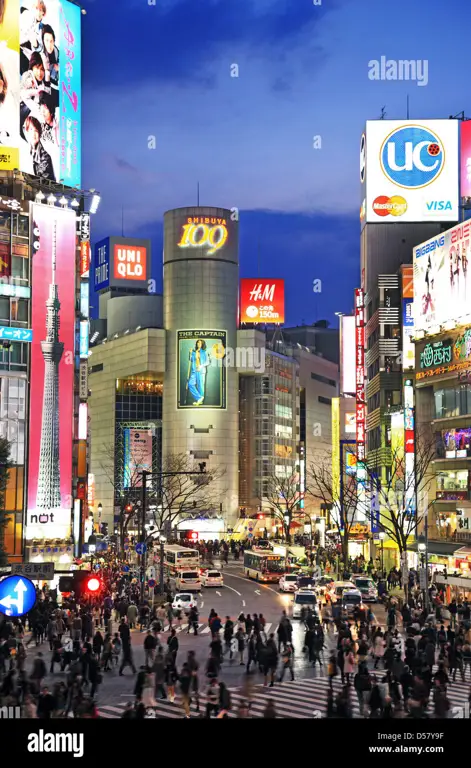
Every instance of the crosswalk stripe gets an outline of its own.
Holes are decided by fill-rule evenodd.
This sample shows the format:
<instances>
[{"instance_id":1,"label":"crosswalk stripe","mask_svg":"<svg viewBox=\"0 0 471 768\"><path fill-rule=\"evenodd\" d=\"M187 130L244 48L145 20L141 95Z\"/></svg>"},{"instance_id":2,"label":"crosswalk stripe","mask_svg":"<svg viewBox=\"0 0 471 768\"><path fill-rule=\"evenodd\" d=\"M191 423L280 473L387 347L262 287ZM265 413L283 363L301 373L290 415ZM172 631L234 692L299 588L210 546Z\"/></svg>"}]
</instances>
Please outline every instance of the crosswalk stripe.
<instances>
[{"instance_id":1,"label":"crosswalk stripe","mask_svg":"<svg viewBox=\"0 0 471 768\"><path fill-rule=\"evenodd\" d=\"M258 683L250 689L249 695L251 704L250 711L253 717L262 717L268 700L274 701L278 717L302 719L312 718L315 710L319 710L324 716L327 708L327 696L330 682L325 674L317 677L276 683L274 687L265 686ZM175 719L184 717L181 695L177 695L173 703L166 700L157 700L156 712L158 717ZM457 681L448 685L448 696L452 707L464 706L468 703L469 683ZM246 695L239 686L229 688L231 695L233 708L228 716L232 718L237 717L237 706L246 699ZM119 708L108 705L99 706L99 712L102 717L109 718L120 717L127 704L123 703ZM360 718L360 707L353 685L350 689L350 704L354 718ZM207 701L206 695L202 692L199 697L200 711L204 715ZM333 691L336 695L343 687L339 677L333 680ZM192 716L199 716L194 697L192 697L190 711ZM428 713L433 715L434 709L433 698L429 698Z\"/></svg>"}]
</instances>

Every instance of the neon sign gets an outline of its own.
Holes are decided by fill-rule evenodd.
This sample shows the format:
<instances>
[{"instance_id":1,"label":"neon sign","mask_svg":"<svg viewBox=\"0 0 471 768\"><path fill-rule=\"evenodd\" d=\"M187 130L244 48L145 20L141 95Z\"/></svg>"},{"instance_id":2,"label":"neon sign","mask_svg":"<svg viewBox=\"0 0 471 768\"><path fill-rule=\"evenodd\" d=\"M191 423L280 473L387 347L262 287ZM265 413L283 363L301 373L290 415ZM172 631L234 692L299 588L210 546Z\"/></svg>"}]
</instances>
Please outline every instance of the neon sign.
<instances>
[{"instance_id":1,"label":"neon sign","mask_svg":"<svg viewBox=\"0 0 471 768\"><path fill-rule=\"evenodd\" d=\"M421 368L430 368L430 366L447 364L452 362L452 344L449 340L445 342L440 341L432 344L427 344L420 355L420 364Z\"/></svg>"},{"instance_id":2,"label":"neon sign","mask_svg":"<svg viewBox=\"0 0 471 768\"><path fill-rule=\"evenodd\" d=\"M181 239L177 246L181 248L194 247L208 247L207 255L210 255L221 249L226 243L228 236L227 224L225 219L205 217L197 217L195 218L188 218L187 224L183 226Z\"/></svg>"}]
</instances>

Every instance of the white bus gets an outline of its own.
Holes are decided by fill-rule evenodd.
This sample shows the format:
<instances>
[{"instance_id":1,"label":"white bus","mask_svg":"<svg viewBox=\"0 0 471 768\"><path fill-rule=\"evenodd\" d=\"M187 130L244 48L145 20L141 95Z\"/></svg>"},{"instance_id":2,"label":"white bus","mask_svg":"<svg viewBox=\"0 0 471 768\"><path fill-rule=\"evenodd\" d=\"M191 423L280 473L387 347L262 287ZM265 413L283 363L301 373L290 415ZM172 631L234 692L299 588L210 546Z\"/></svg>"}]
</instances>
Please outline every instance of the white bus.
<instances>
[{"instance_id":1,"label":"white bus","mask_svg":"<svg viewBox=\"0 0 471 768\"><path fill-rule=\"evenodd\" d=\"M164 545L164 565L169 573L174 574L183 569L199 569L200 561L200 556L199 551L177 545Z\"/></svg>"},{"instance_id":2,"label":"white bus","mask_svg":"<svg viewBox=\"0 0 471 768\"><path fill-rule=\"evenodd\" d=\"M244 573L249 578L253 578L261 582L274 582L278 583L281 577L286 571L286 557L270 552L248 550L244 552Z\"/></svg>"}]
</instances>

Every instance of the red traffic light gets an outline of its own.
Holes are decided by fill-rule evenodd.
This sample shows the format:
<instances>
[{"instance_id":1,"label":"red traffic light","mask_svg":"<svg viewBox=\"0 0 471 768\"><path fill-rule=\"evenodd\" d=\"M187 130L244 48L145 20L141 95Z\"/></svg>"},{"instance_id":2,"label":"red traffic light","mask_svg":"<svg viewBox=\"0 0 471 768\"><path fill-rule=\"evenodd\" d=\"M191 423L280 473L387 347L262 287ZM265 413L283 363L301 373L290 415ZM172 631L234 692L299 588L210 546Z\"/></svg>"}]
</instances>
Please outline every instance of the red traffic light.
<instances>
[{"instance_id":1,"label":"red traffic light","mask_svg":"<svg viewBox=\"0 0 471 768\"><path fill-rule=\"evenodd\" d=\"M125 508L126 512L131 512L133 508L131 504L127 504Z\"/></svg>"},{"instance_id":2,"label":"red traffic light","mask_svg":"<svg viewBox=\"0 0 471 768\"><path fill-rule=\"evenodd\" d=\"M258 514L257 517L257 519L261 520L264 519L264 515L262 514Z\"/></svg>"},{"instance_id":3,"label":"red traffic light","mask_svg":"<svg viewBox=\"0 0 471 768\"><path fill-rule=\"evenodd\" d=\"M95 576L91 576L86 582L86 590L92 593L96 593L97 592L101 589L102 585L101 580Z\"/></svg>"},{"instance_id":4,"label":"red traffic light","mask_svg":"<svg viewBox=\"0 0 471 768\"><path fill-rule=\"evenodd\" d=\"M194 531L190 533L190 536L191 540L196 541L198 540L199 536L197 532L195 531Z\"/></svg>"}]
</instances>

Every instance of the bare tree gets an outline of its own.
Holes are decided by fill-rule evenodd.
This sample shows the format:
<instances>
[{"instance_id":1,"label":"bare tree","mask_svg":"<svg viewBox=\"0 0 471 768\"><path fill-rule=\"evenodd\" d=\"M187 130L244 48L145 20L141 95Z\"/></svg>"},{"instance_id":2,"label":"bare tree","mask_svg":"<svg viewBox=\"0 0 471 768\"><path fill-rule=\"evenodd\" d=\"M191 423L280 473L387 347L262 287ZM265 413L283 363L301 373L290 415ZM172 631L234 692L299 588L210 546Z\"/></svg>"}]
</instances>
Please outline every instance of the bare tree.
<instances>
[{"instance_id":1,"label":"bare tree","mask_svg":"<svg viewBox=\"0 0 471 768\"><path fill-rule=\"evenodd\" d=\"M291 525L297 513L300 513L300 504L302 497L300 493L300 485L299 472L296 470L285 477L279 477L275 474L271 474L266 477L266 485L264 497L260 499L261 506L268 505L273 516L277 520L281 523L283 534L283 539L287 544L291 544Z\"/></svg>"},{"instance_id":2,"label":"bare tree","mask_svg":"<svg viewBox=\"0 0 471 768\"><path fill-rule=\"evenodd\" d=\"M149 473L146 485L146 511L153 518L156 529L169 533L174 524L186 518L199 516L203 513L210 514L219 510L219 500L225 491L214 490L214 483L223 477L224 469L218 467L202 472L200 465L186 454L172 454L165 458L161 465L155 458L149 467L148 452L144 446L141 455L139 447L134 449L132 464L123 468L123 463L114 446L106 446L102 449L106 459L101 465L103 470L114 490L115 509L119 508L119 521L118 526L121 548L127 532L133 522L139 529L139 518L142 514L143 489L142 484L143 472Z\"/></svg>"},{"instance_id":3,"label":"bare tree","mask_svg":"<svg viewBox=\"0 0 471 768\"><path fill-rule=\"evenodd\" d=\"M431 463L436 457L436 444L428 429L416 429L414 451L415 455L413 467L406 467L407 456L402 445L391 449L391 462L385 479L381 474L381 468L367 465L366 472L371 498L371 506L379 528L395 543L401 556L410 548L412 536L416 536L421 524L427 516L434 503L428 495L433 478Z\"/></svg>"},{"instance_id":4,"label":"bare tree","mask_svg":"<svg viewBox=\"0 0 471 768\"><path fill-rule=\"evenodd\" d=\"M348 564L348 548L352 527L358 522L359 512L364 511L364 504L358 492L356 476L346 476L343 486L342 498L337 499L335 493L335 480L331 452L326 451L324 455L320 455L318 463L310 465L307 471L309 480L307 483L308 491L312 497L324 504L326 508L329 508L331 521L337 530L341 542L342 558L344 564Z\"/></svg>"}]
</instances>

